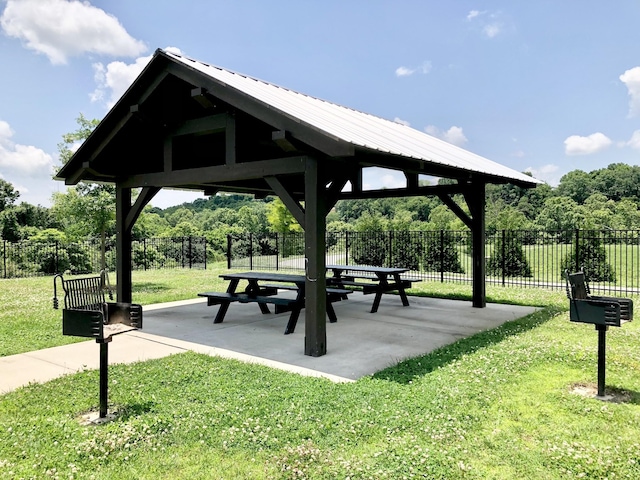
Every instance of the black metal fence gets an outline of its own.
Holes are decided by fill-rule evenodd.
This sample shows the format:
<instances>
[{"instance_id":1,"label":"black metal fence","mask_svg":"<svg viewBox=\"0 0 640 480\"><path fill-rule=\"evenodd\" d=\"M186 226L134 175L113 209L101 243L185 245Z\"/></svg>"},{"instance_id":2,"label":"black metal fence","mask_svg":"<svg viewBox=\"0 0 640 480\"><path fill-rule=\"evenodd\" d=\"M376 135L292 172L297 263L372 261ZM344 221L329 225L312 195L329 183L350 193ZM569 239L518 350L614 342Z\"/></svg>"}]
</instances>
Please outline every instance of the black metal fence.
<instances>
[{"instance_id":1,"label":"black metal fence","mask_svg":"<svg viewBox=\"0 0 640 480\"><path fill-rule=\"evenodd\" d=\"M584 268L593 291L627 295L640 293L640 231L586 230L556 231L504 231L486 233L486 284L555 289L565 289L564 271ZM471 232L467 231L392 231L388 232L344 232L327 234L326 260L328 264L350 264L409 267L414 276L427 280L443 282L470 283L472 279ZM229 268L241 268L261 270L304 270L304 234L274 234L228 236L227 260Z\"/></svg>"},{"instance_id":2,"label":"black metal fence","mask_svg":"<svg viewBox=\"0 0 640 480\"><path fill-rule=\"evenodd\" d=\"M15 243L2 241L0 255L0 267L3 278L11 278L53 274L68 271L75 274L98 272L102 267L102 245L100 240L93 239L80 242L40 242L24 241ZM132 242L132 268L138 270L166 268L207 268L207 256L212 254L205 237L181 237L177 238L151 238ZM114 240L107 239L104 250L105 266L110 270L115 270L116 257Z\"/></svg>"}]
</instances>

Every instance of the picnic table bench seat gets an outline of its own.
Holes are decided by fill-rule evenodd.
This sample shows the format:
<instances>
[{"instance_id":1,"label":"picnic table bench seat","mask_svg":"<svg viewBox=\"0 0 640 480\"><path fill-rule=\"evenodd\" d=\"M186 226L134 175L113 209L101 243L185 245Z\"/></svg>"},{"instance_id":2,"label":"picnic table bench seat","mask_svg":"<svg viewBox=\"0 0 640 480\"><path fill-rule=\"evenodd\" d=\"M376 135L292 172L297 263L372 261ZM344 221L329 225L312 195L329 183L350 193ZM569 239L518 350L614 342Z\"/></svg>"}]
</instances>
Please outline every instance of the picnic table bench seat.
<instances>
[{"instance_id":1,"label":"picnic table bench seat","mask_svg":"<svg viewBox=\"0 0 640 480\"><path fill-rule=\"evenodd\" d=\"M198 296L207 298L207 305L212 306L221 304L225 302L254 303L281 305L285 305L289 306L297 301L295 298L280 297L275 295L261 295L255 296L244 293L212 292L206 292L202 293L199 293Z\"/></svg>"}]
</instances>

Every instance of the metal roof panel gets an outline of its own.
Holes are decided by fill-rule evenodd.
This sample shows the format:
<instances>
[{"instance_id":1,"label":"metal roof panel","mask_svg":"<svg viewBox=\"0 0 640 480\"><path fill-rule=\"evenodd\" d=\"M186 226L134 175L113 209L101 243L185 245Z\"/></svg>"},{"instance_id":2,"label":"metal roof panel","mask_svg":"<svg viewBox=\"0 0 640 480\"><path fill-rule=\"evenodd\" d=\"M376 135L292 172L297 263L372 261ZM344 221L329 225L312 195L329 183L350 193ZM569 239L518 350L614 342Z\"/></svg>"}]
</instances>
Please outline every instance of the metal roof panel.
<instances>
[{"instance_id":1,"label":"metal roof panel","mask_svg":"<svg viewBox=\"0 0 640 480\"><path fill-rule=\"evenodd\" d=\"M401 124L304 94L264 81L163 50L164 54L178 62L184 64L285 114L324 132L328 135L358 147L384 153L421 160L427 162L530 184L542 183L542 182L510 168L415 129Z\"/></svg>"}]
</instances>

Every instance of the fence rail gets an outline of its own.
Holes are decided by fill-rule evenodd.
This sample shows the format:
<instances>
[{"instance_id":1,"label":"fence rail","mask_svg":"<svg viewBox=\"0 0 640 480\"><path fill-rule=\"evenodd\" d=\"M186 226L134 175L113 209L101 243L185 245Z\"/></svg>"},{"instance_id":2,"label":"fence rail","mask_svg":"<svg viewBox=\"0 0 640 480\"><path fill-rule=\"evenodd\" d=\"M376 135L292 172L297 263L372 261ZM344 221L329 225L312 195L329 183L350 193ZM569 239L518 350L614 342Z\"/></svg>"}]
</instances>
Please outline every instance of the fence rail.
<instances>
[{"instance_id":1,"label":"fence rail","mask_svg":"<svg viewBox=\"0 0 640 480\"><path fill-rule=\"evenodd\" d=\"M617 295L632 295L640 293L640 231L587 230L547 231L502 230L485 234L486 283L496 285L556 289L565 289L564 271L584 268L593 291ZM409 267L413 275L426 280L443 282L472 283L471 233L467 231L448 231L332 232L327 234L326 263ZM289 270L304 270L304 234L274 234L228 236L227 260L229 268Z\"/></svg>"}]
</instances>

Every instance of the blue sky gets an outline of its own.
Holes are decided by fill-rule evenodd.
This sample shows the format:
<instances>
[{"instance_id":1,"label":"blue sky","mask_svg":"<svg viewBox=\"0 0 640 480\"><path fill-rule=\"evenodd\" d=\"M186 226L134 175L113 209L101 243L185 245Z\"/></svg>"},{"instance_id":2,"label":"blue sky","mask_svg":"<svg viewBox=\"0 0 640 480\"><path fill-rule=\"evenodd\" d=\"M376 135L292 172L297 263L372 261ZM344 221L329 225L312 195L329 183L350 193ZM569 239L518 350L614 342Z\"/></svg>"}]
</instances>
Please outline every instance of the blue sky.
<instances>
[{"instance_id":1,"label":"blue sky","mask_svg":"<svg viewBox=\"0 0 640 480\"><path fill-rule=\"evenodd\" d=\"M0 175L21 191L20 201L49 206L52 192L66 190L64 184L51 180L52 167L59 165L56 148L63 134L75 130L77 115L101 119L138 73L156 48L176 48L182 54L388 119L399 121L520 171L527 171L555 186L564 173L576 169L590 171L618 161L637 165L640 159L640 2L636 0L597 1L583 0L516 2L511 1L359 0L283 0L275 2L240 0L105 0L101 1L37 0L0 0ZM370 187L397 186L403 176L375 170L364 178ZM164 207L197 197L183 192L162 192L151 204Z\"/></svg>"}]
</instances>

